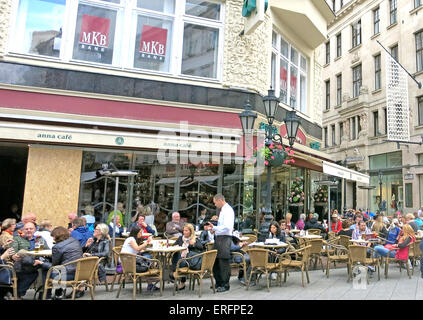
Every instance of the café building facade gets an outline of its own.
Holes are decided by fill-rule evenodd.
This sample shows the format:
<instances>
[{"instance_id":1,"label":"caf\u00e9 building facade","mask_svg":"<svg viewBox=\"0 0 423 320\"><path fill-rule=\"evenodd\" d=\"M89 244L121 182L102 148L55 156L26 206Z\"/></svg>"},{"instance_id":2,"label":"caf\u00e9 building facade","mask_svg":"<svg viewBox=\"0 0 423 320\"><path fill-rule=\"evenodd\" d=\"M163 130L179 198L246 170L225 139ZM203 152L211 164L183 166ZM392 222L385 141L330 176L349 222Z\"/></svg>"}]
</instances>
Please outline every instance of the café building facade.
<instances>
[{"instance_id":1,"label":"caf\u00e9 building facade","mask_svg":"<svg viewBox=\"0 0 423 320\"><path fill-rule=\"evenodd\" d=\"M275 124L283 137L285 131L283 121L286 111L295 108L302 121L294 148L296 164L283 165L273 169L272 184L272 205L278 220L294 206L301 207L302 212L315 210L314 197L320 187L312 181L325 179L324 161L331 162L331 157L319 150L321 143L321 67L317 61L317 46L324 41L327 23L334 17L325 1L272 1L254 31L246 33L241 0L214 1L176 0L149 1L97 0L82 1L1 0L0 63L0 153L9 182L5 184L15 202L22 206L22 213L35 212L40 219L50 219L54 225L64 225L70 212L82 213L88 204L94 207L97 220L101 221L113 207L115 199L115 180L102 174L102 165L109 164L120 170L132 170L138 173L135 177L119 179L118 200L126 206L126 225L139 203L158 210L164 221L172 211L177 210L192 223L204 207L210 216L216 212L211 197L218 192L223 193L236 212L239 227L251 226L244 222L249 219L256 223L266 196L265 174L245 165L245 145L239 115L248 99L257 113L256 130L265 129L266 123L262 99L271 85L281 101ZM305 193L296 204L289 200L293 183ZM305 25L310 32L306 34L299 32Z\"/></svg>"}]
</instances>

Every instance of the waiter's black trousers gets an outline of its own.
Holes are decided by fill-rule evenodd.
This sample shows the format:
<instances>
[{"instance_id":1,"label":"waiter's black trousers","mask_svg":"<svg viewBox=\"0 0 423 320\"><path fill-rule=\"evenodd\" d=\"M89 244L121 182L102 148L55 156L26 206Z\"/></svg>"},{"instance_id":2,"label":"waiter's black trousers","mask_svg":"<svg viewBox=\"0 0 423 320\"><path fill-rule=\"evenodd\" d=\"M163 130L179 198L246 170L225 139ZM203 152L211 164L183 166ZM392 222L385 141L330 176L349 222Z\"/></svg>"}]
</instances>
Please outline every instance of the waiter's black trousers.
<instances>
[{"instance_id":1,"label":"waiter's black trousers","mask_svg":"<svg viewBox=\"0 0 423 320\"><path fill-rule=\"evenodd\" d=\"M216 281L216 287L229 287L229 282L231 273L230 260L231 259L224 259L216 258L215 265L214 263L213 269L214 277Z\"/></svg>"}]
</instances>

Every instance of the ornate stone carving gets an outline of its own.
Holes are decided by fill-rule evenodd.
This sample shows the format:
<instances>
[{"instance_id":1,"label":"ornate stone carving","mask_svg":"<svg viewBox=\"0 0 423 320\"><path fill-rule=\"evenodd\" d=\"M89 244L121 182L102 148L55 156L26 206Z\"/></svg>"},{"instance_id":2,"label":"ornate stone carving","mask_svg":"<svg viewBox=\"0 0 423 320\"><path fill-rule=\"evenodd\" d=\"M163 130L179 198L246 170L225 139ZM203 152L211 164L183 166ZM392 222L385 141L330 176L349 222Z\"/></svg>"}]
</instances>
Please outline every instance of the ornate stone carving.
<instances>
[{"instance_id":1,"label":"ornate stone carving","mask_svg":"<svg viewBox=\"0 0 423 320\"><path fill-rule=\"evenodd\" d=\"M360 124L361 130L359 134L359 137L363 136L367 136L368 134L367 114L368 113L364 113L360 115Z\"/></svg>"},{"instance_id":2,"label":"ornate stone carving","mask_svg":"<svg viewBox=\"0 0 423 320\"><path fill-rule=\"evenodd\" d=\"M225 45L224 59L223 82L224 86L232 86L252 89L264 94L269 89L270 71L270 63L268 63L268 57L270 56L271 44L272 25L268 16L266 14L264 23L257 28L253 34L249 35L240 35L244 28L244 21L241 14L243 2L240 0L227 0L226 6Z\"/></svg>"},{"instance_id":3,"label":"ornate stone carving","mask_svg":"<svg viewBox=\"0 0 423 320\"><path fill-rule=\"evenodd\" d=\"M6 49L6 43L8 34L8 30L10 15L11 4L12 0L0 0L0 58L4 56Z\"/></svg>"}]
</instances>

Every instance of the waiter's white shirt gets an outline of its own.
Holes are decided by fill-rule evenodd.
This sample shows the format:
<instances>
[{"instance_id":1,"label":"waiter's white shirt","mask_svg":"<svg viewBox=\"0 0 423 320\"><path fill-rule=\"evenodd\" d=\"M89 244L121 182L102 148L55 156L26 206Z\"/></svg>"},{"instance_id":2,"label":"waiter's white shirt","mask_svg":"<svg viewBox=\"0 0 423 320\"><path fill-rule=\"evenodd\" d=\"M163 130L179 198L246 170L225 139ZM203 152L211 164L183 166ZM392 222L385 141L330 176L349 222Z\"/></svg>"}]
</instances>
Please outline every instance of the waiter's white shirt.
<instances>
[{"instance_id":1,"label":"waiter's white shirt","mask_svg":"<svg viewBox=\"0 0 423 320\"><path fill-rule=\"evenodd\" d=\"M221 209L218 221L218 225L213 227L213 231L215 231L216 236L232 236L232 231L234 227L235 214L234 211L231 206L227 203L221 208Z\"/></svg>"}]
</instances>

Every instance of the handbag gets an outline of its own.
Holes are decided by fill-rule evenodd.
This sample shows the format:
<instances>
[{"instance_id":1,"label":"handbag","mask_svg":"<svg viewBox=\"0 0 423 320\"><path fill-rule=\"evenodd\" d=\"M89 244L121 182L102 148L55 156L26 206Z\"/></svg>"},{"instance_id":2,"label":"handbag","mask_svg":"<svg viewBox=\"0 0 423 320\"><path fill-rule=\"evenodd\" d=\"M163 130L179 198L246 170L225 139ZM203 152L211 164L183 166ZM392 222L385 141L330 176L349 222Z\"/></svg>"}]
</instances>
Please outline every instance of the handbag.
<instances>
[{"instance_id":1,"label":"handbag","mask_svg":"<svg viewBox=\"0 0 423 320\"><path fill-rule=\"evenodd\" d=\"M199 270L201 269L202 261L202 256L199 256L192 259L188 260L189 264L189 268L193 270ZM193 251L189 251L187 255L187 258L200 254L197 252Z\"/></svg>"}]
</instances>

